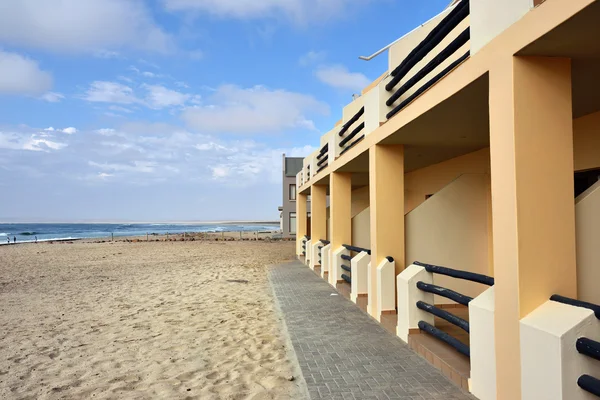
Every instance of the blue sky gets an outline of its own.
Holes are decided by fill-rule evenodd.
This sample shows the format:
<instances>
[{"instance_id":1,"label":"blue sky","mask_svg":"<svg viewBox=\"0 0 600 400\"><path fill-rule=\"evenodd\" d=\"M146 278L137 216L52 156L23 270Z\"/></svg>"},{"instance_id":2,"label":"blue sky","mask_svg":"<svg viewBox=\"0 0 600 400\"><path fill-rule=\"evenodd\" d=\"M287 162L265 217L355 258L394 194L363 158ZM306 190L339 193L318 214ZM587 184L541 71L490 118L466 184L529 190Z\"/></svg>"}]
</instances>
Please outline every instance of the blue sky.
<instances>
[{"instance_id":1,"label":"blue sky","mask_svg":"<svg viewBox=\"0 0 600 400\"><path fill-rule=\"evenodd\" d=\"M0 192L3 198L0 219L165 221L170 220L277 219L281 196L281 153L301 157L314 150L321 134L330 130L353 95L387 69L386 54L370 62L358 61L358 55L369 55L440 12L449 0L90 0L3 0L0 6Z\"/></svg>"}]
</instances>

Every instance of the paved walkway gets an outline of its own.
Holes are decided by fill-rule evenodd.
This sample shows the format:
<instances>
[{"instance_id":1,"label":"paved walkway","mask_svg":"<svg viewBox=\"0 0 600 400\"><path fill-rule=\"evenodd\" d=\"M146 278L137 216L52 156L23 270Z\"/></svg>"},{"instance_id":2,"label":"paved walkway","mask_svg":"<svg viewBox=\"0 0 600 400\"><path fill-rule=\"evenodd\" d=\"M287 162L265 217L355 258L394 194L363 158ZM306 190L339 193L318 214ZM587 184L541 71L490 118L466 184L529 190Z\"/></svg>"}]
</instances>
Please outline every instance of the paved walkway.
<instances>
[{"instance_id":1,"label":"paved walkway","mask_svg":"<svg viewBox=\"0 0 600 400\"><path fill-rule=\"evenodd\" d=\"M274 267L271 272L271 282L302 372L307 384L311 399L385 399L452 400L473 399L449 381L437 370L414 352L397 337L389 333L374 320L349 301L339 294L327 283L299 261Z\"/></svg>"}]
</instances>

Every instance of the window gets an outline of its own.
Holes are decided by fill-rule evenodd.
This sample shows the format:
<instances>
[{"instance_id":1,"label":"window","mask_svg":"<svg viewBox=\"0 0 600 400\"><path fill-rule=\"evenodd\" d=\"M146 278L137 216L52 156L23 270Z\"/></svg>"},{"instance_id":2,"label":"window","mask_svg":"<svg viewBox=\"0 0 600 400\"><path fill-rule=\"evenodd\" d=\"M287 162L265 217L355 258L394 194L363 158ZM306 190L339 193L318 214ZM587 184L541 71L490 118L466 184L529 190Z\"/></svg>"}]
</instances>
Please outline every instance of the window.
<instances>
[{"instance_id":1,"label":"window","mask_svg":"<svg viewBox=\"0 0 600 400\"><path fill-rule=\"evenodd\" d=\"M289 200L294 201L296 200L296 184L290 184L289 187Z\"/></svg>"},{"instance_id":2,"label":"window","mask_svg":"<svg viewBox=\"0 0 600 400\"><path fill-rule=\"evenodd\" d=\"M290 212L289 215L289 233L291 234L295 234L296 232L296 213L294 212Z\"/></svg>"}]
</instances>

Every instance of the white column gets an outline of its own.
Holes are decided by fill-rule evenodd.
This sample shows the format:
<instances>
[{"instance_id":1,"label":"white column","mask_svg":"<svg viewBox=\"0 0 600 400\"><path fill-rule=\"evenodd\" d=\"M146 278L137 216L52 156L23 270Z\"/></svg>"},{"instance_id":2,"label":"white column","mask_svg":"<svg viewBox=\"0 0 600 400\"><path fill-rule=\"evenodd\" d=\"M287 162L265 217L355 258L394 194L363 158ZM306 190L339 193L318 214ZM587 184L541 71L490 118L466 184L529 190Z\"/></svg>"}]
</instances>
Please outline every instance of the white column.
<instances>
[{"instance_id":1,"label":"white column","mask_svg":"<svg viewBox=\"0 0 600 400\"><path fill-rule=\"evenodd\" d=\"M344 247L341 247L334 251L333 254L330 267L331 267L328 275L329 279L329 283L335 288L337 283L343 280L341 276L343 272L341 265L344 264L344 260L340 256L345 255L349 256L350 252Z\"/></svg>"},{"instance_id":2,"label":"white column","mask_svg":"<svg viewBox=\"0 0 600 400\"><path fill-rule=\"evenodd\" d=\"M305 265L310 266L310 264L312 257L312 253L311 240L307 240L306 242L305 249Z\"/></svg>"},{"instance_id":3,"label":"white column","mask_svg":"<svg viewBox=\"0 0 600 400\"><path fill-rule=\"evenodd\" d=\"M600 378L600 362L577 352L576 347L577 338L585 337L595 340L600 340L600 323L591 310L567 305L555 302L549 300L520 321L521 381L521 390L522 400L590 400L596 398L578 387L577 380L583 373Z\"/></svg>"},{"instance_id":4,"label":"white column","mask_svg":"<svg viewBox=\"0 0 600 400\"><path fill-rule=\"evenodd\" d=\"M429 284L433 284L433 275L425 270L425 268L412 264L397 276L398 307L397 330L397 334L404 342L408 343L408 337L412 329L418 329L418 322L423 321L433 325L435 320L433 315L417 308L415 303L422 301L434 306L434 295L417 289L417 282L421 281Z\"/></svg>"},{"instance_id":5,"label":"white column","mask_svg":"<svg viewBox=\"0 0 600 400\"><path fill-rule=\"evenodd\" d=\"M362 252L351 259L351 300L356 303L358 298L359 297L368 295L368 279L370 259L370 255L366 252Z\"/></svg>"},{"instance_id":6,"label":"white column","mask_svg":"<svg viewBox=\"0 0 600 400\"><path fill-rule=\"evenodd\" d=\"M319 247L323 246L323 243L320 241L316 241L313 245L311 242L311 260L309 266L313 270L316 266L320 265L319 260ZM313 240L310 241L313 242Z\"/></svg>"},{"instance_id":7,"label":"white column","mask_svg":"<svg viewBox=\"0 0 600 400\"><path fill-rule=\"evenodd\" d=\"M377 296L377 304L379 307L379 311L375 317L379 322L381 319L381 314L391 313L395 313L396 309L395 272L396 267L395 265L395 261L390 261L386 258L384 258L377 268L377 285L378 289Z\"/></svg>"},{"instance_id":8,"label":"white column","mask_svg":"<svg viewBox=\"0 0 600 400\"><path fill-rule=\"evenodd\" d=\"M495 340L494 321L495 315L495 302L494 287L491 287L474 299L469 304L469 323L470 331L469 336L471 368L470 387L471 393L481 400L496 400L496 363Z\"/></svg>"},{"instance_id":9,"label":"white column","mask_svg":"<svg viewBox=\"0 0 600 400\"><path fill-rule=\"evenodd\" d=\"M329 273L330 266L331 262L331 244L330 244L323 247L322 252L321 277L325 279L325 272Z\"/></svg>"}]
</instances>

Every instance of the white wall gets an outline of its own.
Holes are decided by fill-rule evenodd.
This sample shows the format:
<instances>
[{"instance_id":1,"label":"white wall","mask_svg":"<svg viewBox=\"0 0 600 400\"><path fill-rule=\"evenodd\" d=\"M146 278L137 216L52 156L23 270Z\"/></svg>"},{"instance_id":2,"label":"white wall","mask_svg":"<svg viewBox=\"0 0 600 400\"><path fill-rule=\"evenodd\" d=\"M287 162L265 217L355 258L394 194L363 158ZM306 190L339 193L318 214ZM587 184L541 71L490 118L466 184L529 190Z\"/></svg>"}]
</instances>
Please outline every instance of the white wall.
<instances>
[{"instance_id":1,"label":"white wall","mask_svg":"<svg viewBox=\"0 0 600 400\"><path fill-rule=\"evenodd\" d=\"M471 55L476 53L494 38L521 18L529 11L533 8L533 0L470 0L470 7L471 35Z\"/></svg>"},{"instance_id":2,"label":"white wall","mask_svg":"<svg viewBox=\"0 0 600 400\"><path fill-rule=\"evenodd\" d=\"M415 261L444 266L455 269L479 273L488 275L488 218L487 193L490 177L486 174L464 174L435 194L406 216L406 264L410 265ZM475 298L488 287L477 283L434 274L434 284L442 286ZM452 303L452 301L439 297L435 299L436 304Z\"/></svg>"}]
</instances>

